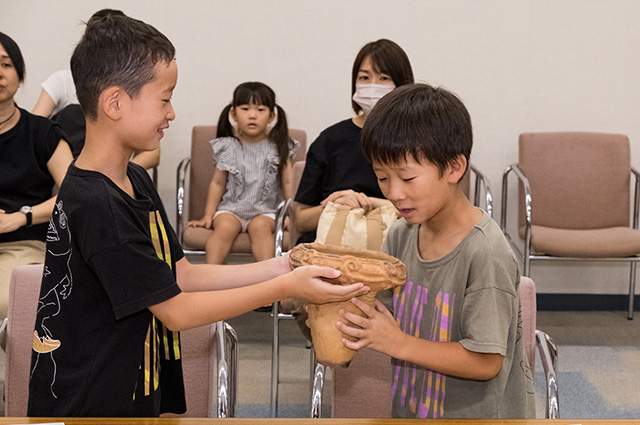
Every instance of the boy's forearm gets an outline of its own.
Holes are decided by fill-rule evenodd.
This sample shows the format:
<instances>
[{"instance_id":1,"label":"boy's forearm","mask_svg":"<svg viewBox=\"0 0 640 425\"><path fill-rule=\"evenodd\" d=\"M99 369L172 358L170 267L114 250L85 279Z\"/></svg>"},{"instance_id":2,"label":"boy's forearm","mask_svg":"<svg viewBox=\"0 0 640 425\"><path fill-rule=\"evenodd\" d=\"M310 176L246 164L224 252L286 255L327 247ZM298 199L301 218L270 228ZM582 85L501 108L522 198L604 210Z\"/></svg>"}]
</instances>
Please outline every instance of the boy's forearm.
<instances>
[{"instance_id":1,"label":"boy's forearm","mask_svg":"<svg viewBox=\"0 0 640 425\"><path fill-rule=\"evenodd\" d=\"M181 259L176 265L177 282L184 292L193 292L219 290L246 286L274 278L291 271L288 262L288 257L280 257L255 263L236 265L192 264L185 258Z\"/></svg>"},{"instance_id":2,"label":"boy's forearm","mask_svg":"<svg viewBox=\"0 0 640 425\"><path fill-rule=\"evenodd\" d=\"M500 371L504 357L500 354L478 353L466 349L458 342L437 342L420 339L403 333L404 337L402 343L390 346L387 354L400 359L418 364L436 372L461 378L483 381L494 378Z\"/></svg>"},{"instance_id":3,"label":"boy's forearm","mask_svg":"<svg viewBox=\"0 0 640 425\"><path fill-rule=\"evenodd\" d=\"M234 317L278 300L278 295L281 291L280 284L276 279L252 286L251 288L245 287L219 291L194 292L183 292L168 300L150 307L151 312L162 321L165 326L173 331L180 331Z\"/></svg>"}]
</instances>

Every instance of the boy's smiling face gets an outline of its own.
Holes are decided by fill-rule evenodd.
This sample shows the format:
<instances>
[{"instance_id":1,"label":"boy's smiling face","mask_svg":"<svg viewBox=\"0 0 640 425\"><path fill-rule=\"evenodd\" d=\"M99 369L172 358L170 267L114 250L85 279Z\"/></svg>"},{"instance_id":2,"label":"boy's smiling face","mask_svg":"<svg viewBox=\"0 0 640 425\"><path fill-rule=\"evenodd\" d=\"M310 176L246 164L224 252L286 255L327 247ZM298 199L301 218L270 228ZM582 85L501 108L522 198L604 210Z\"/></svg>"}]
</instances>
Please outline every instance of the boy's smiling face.
<instances>
[{"instance_id":1,"label":"boy's smiling face","mask_svg":"<svg viewBox=\"0 0 640 425\"><path fill-rule=\"evenodd\" d=\"M373 161L373 168L378 180L378 184L385 197L391 201L408 223L419 224L429 221L438 215L446 206L450 191L451 183L456 183L459 176L450 172L450 166L441 177L438 167L430 161L423 159L419 162L409 155L404 162L393 164L387 164Z\"/></svg>"},{"instance_id":2,"label":"boy's smiling face","mask_svg":"<svg viewBox=\"0 0 640 425\"><path fill-rule=\"evenodd\" d=\"M155 65L155 78L143 86L139 94L133 98L125 94L124 108L123 115L127 124L126 140L131 148L143 151L149 151L158 147L166 129L169 128L169 122L175 119L175 114L171 101L172 94L177 82L177 65L175 59L168 62L161 62Z\"/></svg>"}]
</instances>

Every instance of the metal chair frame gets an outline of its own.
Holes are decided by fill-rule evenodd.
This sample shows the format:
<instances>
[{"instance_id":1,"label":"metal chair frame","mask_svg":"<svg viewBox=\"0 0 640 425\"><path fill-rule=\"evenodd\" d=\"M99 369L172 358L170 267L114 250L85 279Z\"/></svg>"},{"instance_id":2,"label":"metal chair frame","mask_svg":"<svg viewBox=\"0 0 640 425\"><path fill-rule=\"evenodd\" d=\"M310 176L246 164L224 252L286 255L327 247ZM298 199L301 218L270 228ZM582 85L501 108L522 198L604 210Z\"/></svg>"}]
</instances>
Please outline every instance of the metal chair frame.
<instances>
[{"instance_id":1,"label":"metal chair frame","mask_svg":"<svg viewBox=\"0 0 640 425\"><path fill-rule=\"evenodd\" d=\"M216 328L216 338L217 342L216 346L217 362L217 410L214 415L211 411L211 417L226 418L235 417L237 398L238 355L237 345L238 341L237 335L234 329L226 322L220 321L215 324Z\"/></svg>"},{"instance_id":2,"label":"metal chair frame","mask_svg":"<svg viewBox=\"0 0 640 425\"><path fill-rule=\"evenodd\" d=\"M475 175L474 190L472 203L479 207L482 193L484 193L484 199L486 211L493 218L493 199L491 186L489 181L483 173L479 171L479 169L470 163L469 168Z\"/></svg>"},{"instance_id":3,"label":"metal chair frame","mask_svg":"<svg viewBox=\"0 0 640 425\"><path fill-rule=\"evenodd\" d=\"M558 383L557 373L558 367L558 350L556 345L550 336L544 332L536 329L535 333L536 339L536 343L540 356L545 376L546 399L545 414L545 419L559 419L559 406Z\"/></svg>"}]
</instances>

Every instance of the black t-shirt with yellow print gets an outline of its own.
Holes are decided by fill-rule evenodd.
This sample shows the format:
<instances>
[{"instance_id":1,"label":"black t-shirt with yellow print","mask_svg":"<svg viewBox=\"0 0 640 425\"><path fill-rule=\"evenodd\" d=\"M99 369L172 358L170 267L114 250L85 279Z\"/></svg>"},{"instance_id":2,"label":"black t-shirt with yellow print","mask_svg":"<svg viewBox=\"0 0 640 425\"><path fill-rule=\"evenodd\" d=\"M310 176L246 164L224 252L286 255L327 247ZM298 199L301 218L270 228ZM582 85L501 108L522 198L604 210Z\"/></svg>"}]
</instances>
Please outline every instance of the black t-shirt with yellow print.
<instances>
[{"instance_id":1,"label":"black t-shirt with yellow print","mask_svg":"<svg viewBox=\"0 0 640 425\"><path fill-rule=\"evenodd\" d=\"M79 169L72 163L60 189L47 234L47 253L35 327L29 397L28 416L70 416L156 416L165 412L181 413L185 411L185 403L179 333L170 332L147 308L181 293L175 278L175 263L183 257L183 253L156 191L145 170L131 163L127 172L135 191L135 200L100 173Z\"/></svg>"}]
</instances>

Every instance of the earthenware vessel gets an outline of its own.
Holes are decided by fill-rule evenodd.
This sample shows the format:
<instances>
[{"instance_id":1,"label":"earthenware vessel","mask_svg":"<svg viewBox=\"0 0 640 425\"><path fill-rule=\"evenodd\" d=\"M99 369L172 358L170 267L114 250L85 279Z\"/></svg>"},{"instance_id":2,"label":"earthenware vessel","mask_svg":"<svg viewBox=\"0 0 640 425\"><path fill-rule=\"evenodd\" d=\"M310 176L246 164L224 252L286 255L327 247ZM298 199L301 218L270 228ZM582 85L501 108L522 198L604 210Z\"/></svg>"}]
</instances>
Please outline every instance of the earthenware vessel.
<instances>
[{"instance_id":1,"label":"earthenware vessel","mask_svg":"<svg viewBox=\"0 0 640 425\"><path fill-rule=\"evenodd\" d=\"M344 246L335 246L316 243L309 244L299 244L290 251L290 263L293 268L308 265L327 266L341 271L340 276L334 279L325 279L332 284L347 285L360 282L370 287L370 292L358 298L370 306L374 306L376 293L405 283L407 275L405 265L399 260L380 251L360 250ZM339 314L340 309L364 316L363 312L348 300L323 304L308 304L309 323L313 342L318 362L329 365L348 365L356 352L344 346L341 339L346 336L336 326L336 322L345 320Z\"/></svg>"}]
</instances>

